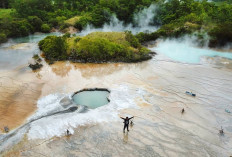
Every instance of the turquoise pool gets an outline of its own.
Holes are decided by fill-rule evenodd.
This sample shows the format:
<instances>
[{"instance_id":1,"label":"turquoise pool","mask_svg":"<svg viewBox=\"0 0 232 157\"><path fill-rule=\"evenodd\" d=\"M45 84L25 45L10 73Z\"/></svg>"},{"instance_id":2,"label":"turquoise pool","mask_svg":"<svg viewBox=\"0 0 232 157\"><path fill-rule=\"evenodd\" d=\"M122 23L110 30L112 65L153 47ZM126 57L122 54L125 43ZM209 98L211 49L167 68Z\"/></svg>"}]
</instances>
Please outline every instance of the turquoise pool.
<instances>
[{"instance_id":1,"label":"turquoise pool","mask_svg":"<svg viewBox=\"0 0 232 157\"><path fill-rule=\"evenodd\" d=\"M94 109L107 104L109 103L108 99L109 93L108 91L83 91L73 95L73 100L76 104L81 105L87 106L89 108Z\"/></svg>"},{"instance_id":2,"label":"turquoise pool","mask_svg":"<svg viewBox=\"0 0 232 157\"><path fill-rule=\"evenodd\" d=\"M220 52L213 50L208 49L200 48L195 47L190 44L186 42L170 41L163 41L165 42L160 42L157 47L151 49L170 58L173 60L185 63L200 63L201 57L206 56L213 57L217 56L224 57L230 59L232 59L232 53L230 52Z\"/></svg>"}]
</instances>

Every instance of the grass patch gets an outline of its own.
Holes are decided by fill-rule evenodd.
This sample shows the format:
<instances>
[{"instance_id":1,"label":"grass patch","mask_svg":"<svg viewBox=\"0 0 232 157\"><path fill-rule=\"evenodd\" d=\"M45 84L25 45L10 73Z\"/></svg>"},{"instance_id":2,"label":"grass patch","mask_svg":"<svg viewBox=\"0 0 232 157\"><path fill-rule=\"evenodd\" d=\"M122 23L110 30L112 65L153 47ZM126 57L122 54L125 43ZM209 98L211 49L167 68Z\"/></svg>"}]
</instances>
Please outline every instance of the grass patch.
<instances>
[{"instance_id":1,"label":"grass patch","mask_svg":"<svg viewBox=\"0 0 232 157\"><path fill-rule=\"evenodd\" d=\"M67 39L68 47L68 54L70 54L74 59L75 60L84 60L84 62L105 62L109 61L118 62L131 62L144 60L149 57L148 56L150 51L144 47L141 46L141 45L135 37L129 32L94 32L84 37L75 37L69 38Z\"/></svg>"},{"instance_id":2,"label":"grass patch","mask_svg":"<svg viewBox=\"0 0 232 157\"><path fill-rule=\"evenodd\" d=\"M80 19L81 16L77 16L73 17L65 21L65 23L69 24L70 25L74 26L76 22Z\"/></svg>"},{"instance_id":3,"label":"grass patch","mask_svg":"<svg viewBox=\"0 0 232 157\"><path fill-rule=\"evenodd\" d=\"M12 14L15 13L15 10L11 9L0 9L0 19L3 18L12 18Z\"/></svg>"},{"instance_id":4,"label":"grass patch","mask_svg":"<svg viewBox=\"0 0 232 157\"><path fill-rule=\"evenodd\" d=\"M112 42L114 42L118 44L121 44L129 46L129 42L126 40L126 36L125 32L94 32L92 33L87 35L86 38L90 39L103 38L108 40Z\"/></svg>"},{"instance_id":5,"label":"grass patch","mask_svg":"<svg viewBox=\"0 0 232 157\"><path fill-rule=\"evenodd\" d=\"M72 50L77 48L76 41L75 43L76 38L81 38L79 37L73 37L71 38L67 38L67 40L68 48L67 53L70 54Z\"/></svg>"}]
</instances>

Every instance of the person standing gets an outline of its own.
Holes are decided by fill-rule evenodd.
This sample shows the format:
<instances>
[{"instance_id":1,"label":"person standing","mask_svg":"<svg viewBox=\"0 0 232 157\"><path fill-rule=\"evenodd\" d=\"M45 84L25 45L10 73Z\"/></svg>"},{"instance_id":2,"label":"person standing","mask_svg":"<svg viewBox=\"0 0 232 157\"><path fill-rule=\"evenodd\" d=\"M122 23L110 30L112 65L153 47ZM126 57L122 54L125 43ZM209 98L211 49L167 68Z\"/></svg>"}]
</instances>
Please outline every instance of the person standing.
<instances>
[{"instance_id":1,"label":"person standing","mask_svg":"<svg viewBox=\"0 0 232 157\"><path fill-rule=\"evenodd\" d=\"M129 120L133 118L134 118L134 116L130 118L126 117L127 118L119 117L124 120L123 124L124 122L124 127L123 131L125 134L125 129L127 128L128 133L129 131L128 127L129 125Z\"/></svg>"}]
</instances>

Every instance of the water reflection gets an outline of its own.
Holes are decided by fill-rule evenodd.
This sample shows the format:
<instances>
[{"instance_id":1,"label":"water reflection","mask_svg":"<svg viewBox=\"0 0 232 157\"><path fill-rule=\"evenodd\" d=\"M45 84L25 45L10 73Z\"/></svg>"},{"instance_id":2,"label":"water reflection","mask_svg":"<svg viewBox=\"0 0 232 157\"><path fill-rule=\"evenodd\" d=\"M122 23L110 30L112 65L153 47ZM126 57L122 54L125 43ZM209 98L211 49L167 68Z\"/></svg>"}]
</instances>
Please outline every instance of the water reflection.
<instances>
[{"instance_id":1,"label":"water reflection","mask_svg":"<svg viewBox=\"0 0 232 157\"><path fill-rule=\"evenodd\" d=\"M123 133L123 143L126 143L124 144L128 143L128 132L124 132L126 133Z\"/></svg>"},{"instance_id":2,"label":"water reflection","mask_svg":"<svg viewBox=\"0 0 232 157\"><path fill-rule=\"evenodd\" d=\"M130 125L130 129L132 129L134 124L133 120L131 120Z\"/></svg>"},{"instance_id":3,"label":"water reflection","mask_svg":"<svg viewBox=\"0 0 232 157\"><path fill-rule=\"evenodd\" d=\"M62 33L58 33L57 32L53 33L49 33L43 34L44 33L39 34L29 35L29 36L11 39L6 43L1 44L0 47L0 70L2 69L6 70L11 69L13 69L21 65L27 65L28 63L31 59L34 54L38 54L40 51L38 47L37 43L44 38L49 35L59 35Z\"/></svg>"},{"instance_id":4,"label":"water reflection","mask_svg":"<svg viewBox=\"0 0 232 157\"><path fill-rule=\"evenodd\" d=\"M90 63L86 64L78 63L72 63L72 66L73 64L75 70L79 70L81 73L82 77L87 78L94 77L92 76L98 77L102 77L108 75L115 74L116 72L119 76L120 74L120 72L130 71L132 69L137 69L141 70L146 68L148 66L147 62L142 62L140 63L131 64L125 63L108 63L98 64Z\"/></svg>"},{"instance_id":5,"label":"water reflection","mask_svg":"<svg viewBox=\"0 0 232 157\"><path fill-rule=\"evenodd\" d=\"M51 65L52 71L58 76L64 77L68 75L68 74L72 68L72 66L67 64L68 63L62 62L58 62L58 63Z\"/></svg>"}]
</instances>

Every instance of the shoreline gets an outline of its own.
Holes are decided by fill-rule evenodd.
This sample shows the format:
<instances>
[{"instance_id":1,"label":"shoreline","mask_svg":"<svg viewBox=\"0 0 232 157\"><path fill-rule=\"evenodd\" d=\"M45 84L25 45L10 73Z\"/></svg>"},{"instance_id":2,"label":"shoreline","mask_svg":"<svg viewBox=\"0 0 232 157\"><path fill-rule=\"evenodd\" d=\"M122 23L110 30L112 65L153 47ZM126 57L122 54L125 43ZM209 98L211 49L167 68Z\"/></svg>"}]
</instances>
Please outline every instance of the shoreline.
<instances>
[{"instance_id":1,"label":"shoreline","mask_svg":"<svg viewBox=\"0 0 232 157\"><path fill-rule=\"evenodd\" d=\"M157 54L156 52L151 52L143 58L139 59L140 60L128 61L104 61L100 62L94 61L90 61L80 60L82 59L78 60L70 59L71 60L66 60L63 62L68 61L70 61L74 63L80 63L87 64L89 63L92 64L90 63L95 64L102 64L107 63L105 64L109 63L107 64L123 63L129 63L127 64L134 63L139 63L145 61L149 61L147 60L153 59L151 58ZM49 60L48 61L49 63Z\"/></svg>"}]
</instances>

